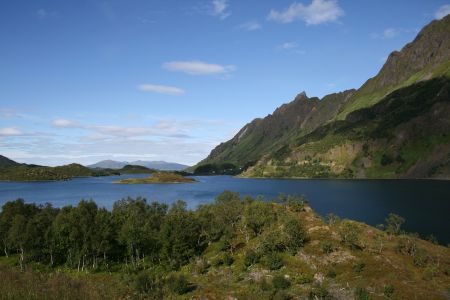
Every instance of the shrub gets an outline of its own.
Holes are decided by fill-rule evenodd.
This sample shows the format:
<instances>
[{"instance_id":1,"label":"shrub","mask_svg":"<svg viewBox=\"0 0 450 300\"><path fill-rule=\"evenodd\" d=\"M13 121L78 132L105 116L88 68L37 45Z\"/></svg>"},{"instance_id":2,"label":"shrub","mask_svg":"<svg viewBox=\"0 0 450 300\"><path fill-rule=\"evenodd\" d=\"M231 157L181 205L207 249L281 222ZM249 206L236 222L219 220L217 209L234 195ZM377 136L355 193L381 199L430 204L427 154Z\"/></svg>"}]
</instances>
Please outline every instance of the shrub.
<instances>
[{"instance_id":1,"label":"shrub","mask_svg":"<svg viewBox=\"0 0 450 300\"><path fill-rule=\"evenodd\" d=\"M385 285L384 288L383 294L388 298L389 298L393 295L394 291L395 290L393 285L387 284L389 285Z\"/></svg>"},{"instance_id":2,"label":"shrub","mask_svg":"<svg viewBox=\"0 0 450 300\"><path fill-rule=\"evenodd\" d=\"M278 290L278 292L277 290L273 296L272 295L272 300L288 300L292 299L292 297L284 291L282 290Z\"/></svg>"},{"instance_id":3,"label":"shrub","mask_svg":"<svg viewBox=\"0 0 450 300\"><path fill-rule=\"evenodd\" d=\"M147 294L152 293L150 294L155 294L157 295L162 293L163 283L162 277L158 274L154 272L147 270L148 271L143 271L137 274L134 280L134 285L135 289L138 293Z\"/></svg>"},{"instance_id":4,"label":"shrub","mask_svg":"<svg viewBox=\"0 0 450 300\"><path fill-rule=\"evenodd\" d=\"M309 274L302 274L296 278L296 281L300 284L307 284L313 282L313 275Z\"/></svg>"},{"instance_id":5,"label":"shrub","mask_svg":"<svg viewBox=\"0 0 450 300\"><path fill-rule=\"evenodd\" d=\"M263 263L264 261L264 266L271 270L277 270L281 268L284 264L280 256L276 253L271 253L264 257Z\"/></svg>"},{"instance_id":6,"label":"shrub","mask_svg":"<svg viewBox=\"0 0 450 300\"><path fill-rule=\"evenodd\" d=\"M234 263L234 259L233 256L227 253L226 253L223 258L223 261L224 265L229 266L233 264Z\"/></svg>"},{"instance_id":7,"label":"shrub","mask_svg":"<svg viewBox=\"0 0 450 300\"><path fill-rule=\"evenodd\" d=\"M424 267L427 265L429 258L427 254L422 250L423 251L417 251L413 257L413 264L418 267Z\"/></svg>"},{"instance_id":8,"label":"shrub","mask_svg":"<svg viewBox=\"0 0 450 300\"><path fill-rule=\"evenodd\" d=\"M218 244L218 249L221 251L227 251L231 249L231 241L227 238L223 238L225 239L221 239Z\"/></svg>"},{"instance_id":9,"label":"shrub","mask_svg":"<svg viewBox=\"0 0 450 300\"><path fill-rule=\"evenodd\" d=\"M195 263L193 267L193 271L197 274L205 274L207 273L210 266L208 262L203 258L199 258Z\"/></svg>"},{"instance_id":10,"label":"shrub","mask_svg":"<svg viewBox=\"0 0 450 300\"><path fill-rule=\"evenodd\" d=\"M361 230L359 226L353 222L347 220L342 222L339 228L338 232L341 239L341 242L352 249L356 249L361 248L360 243L360 236Z\"/></svg>"},{"instance_id":11,"label":"shrub","mask_svg":"<svg viewBox=\"0 0 450 300\"><path fill-rule=\"evenodd\" d=\"M332 296L331 296L326 288L322 286L320 286L313 289L309 292L309 299L316 299L325 300L332 299Z\"/></svg>"},{"instance_id":12,"label":"shrub","mask_svg":"<svg viewBox=\"0 0 450 300\"><path fill-rule=\"evenodd\" d=\"M328 278L335 278L337 275L336 271L333 269L329 269L326 275Z\"/></svg>"},{"instance_id":13,"label":"shrub","mask_svg":"<svg viewBox=\"0 0 450 300\"><path fill-rule=\"evenodd\" d=\"M265 226L268 226L275 220L276 216L272 209L271 204L266 202L260 201L255 201L245 206L245 221L246 225L252 232L256 236L261 234Z\"/></svg>"},{"instance_id":14,"label":"shrub","mask_svg":"<svg viewBox=\"0 0 450 300\"><path fill-rule=\"evenodd\" d=\"M429 242L437 245L438 244L439 244L438 240L437 240L436 236L435 236L432 234L431 234L427 237L427 241L429 241Z\"/></svg>"},{"instance_id":15,"label":"shrub","mask_svg":"<svg viewBox=\"0 0 450 300\"><path fill-rule=\"evenodd\" d=\"M260 282L259 284L262 291L267 291L271 290L271 286L264 277Z\"/></svg>"},{"instance_id":16,"label":"shrub","mask_svg":"<svg viewBox=\"0 0 450 300\"><path fill-rule=\"evenodd\" d=\"M398 235L401 231L401 227L402 225L405 221L405 219L398 215L392 213L391 212L385 220L386 224L386 230L389 234Z\"/></svg>"},{"instance_id":17,"label":"shrub","mask_svg":"<svg viewBox=\"0 0 450 300\"><path fill-rule=\"evenodd\" d=\"M368 292L365 288L361 287L357 287L355 290L355 298L358 300L369 300L370 298L370 296Z\"/></svg>"},{"instance_id":18,"label":"shrub","mask_svg":"<svg viewBox=\"0 0 450 300\"><path fill-rule=\"evenodd\" d=\"M169 289L173 292L179 295L182 295L193 290L193 286L192 286L184 275L173 275L169 277L168 282Z\"/></svg>"},{"instance_id":19,"label":"shrub","mask_svg":"<svg viewBox=\"0 0 450 300\"><path fill-rule=\"evenodd\" d=\"M323 253L328 255L329 254L333 252L334 250L334 248L332 244L328 242L326 242L321 245L321 246Z\"/></svg>"},{"instance_id":20,"label":"shrub","mask_svg":"<svg viewBox=\"0 0 450 300\"><path fill-rule=\"evenodd\" d=\"M417 251L418 251L418 247L416 242L414 238L410 236L403 236L401 237L400 237L397 244L395 248L397 252L407 254L414 257Z\"/></svg>"},{"instance_id":21,"label":"shrub","mask_svg":"<svg viewBox=\"0 0 450 300\"><path fill-rule=\"evenodd\" d=\"M286 247L285 242L281 233L277 231L273 231L268 234L264 238L261 243L260 248L263 254L267 255L267 254L275 252L279 252L283 251Z\"/></svg>"},{"instance_id":22,"label":"shrub","mask_svg":"<svg viewBox=\"0 0 450 300\"><path fill-rule=\"evenodd\" d=\"M223 265L224 263L223 259L219 257L215 259L212 261L212 265L215 267L218 267Z\"/></svg>"},{"instance_id":23,"label":"shrub","mask_svg":"<svg viewBox=\"0 0 450 300\"><path fill-rule=\"evenodd\" d=\"M381 161L380 162L382 166L384 166L392 164L394 160L393 159L390 155L384 154L383 154L381 158Z\"/></svg>"},{"instance_id":24,"label":"shrub","mask_svg":"<svg viewBox=\"0 0 450 300\"><path fill-rule=\"evenodd\" d=\"M306 242L307 242L308 238L307 234L303 227L301 223L298 219L290 219L285 223L284 228L286 235L287 233L287 238L286 245L288 250L293 254L297 252L299 248L303 247Z\"/></svg>"},{"instance_id":25,"label":"shrub","mask_svg":"<svg viewBox=\"0 0 450 300\"><path fill-rule=\"evenodd\" d=\"M336 224L340 223L341 219L339 216L333 213L330 213L325 216L324 220L327 225L331 226L338 225Z\"/></svg>"},{"instance_id":26,"label":"shrub","mask_svg":"<svg viewBox=\"0 0 450 300\"><path fill-rule=\"evenodd\" d=\"M288 196L286 202L288 206L292 211L299 212L304 211L304 209L308 202L304 196Z\"/></svg>"},{"instance_id":27,"label":"shrub","mask_svg":"<svg viewBox=\"0 0 450 300\"><path fill-rule=\"evenodd\" d=\"M291 286L291 282L282 275L275 275L272 280L272 283L275 289L279 290L282 289L286 289L290 287Z\"/></svg>"},{"instance_id":28,"label":"shrub","mask_svg":"<svg viewBox=\"0 0 450 300\"><path fill-rule=\"evenodd\" d=\"M260 254L252 250L251 250L247 252L244 258L244 264L246 267L250 267L252 265L259 263L261 257Z\"/></svg>"}]
</instances>

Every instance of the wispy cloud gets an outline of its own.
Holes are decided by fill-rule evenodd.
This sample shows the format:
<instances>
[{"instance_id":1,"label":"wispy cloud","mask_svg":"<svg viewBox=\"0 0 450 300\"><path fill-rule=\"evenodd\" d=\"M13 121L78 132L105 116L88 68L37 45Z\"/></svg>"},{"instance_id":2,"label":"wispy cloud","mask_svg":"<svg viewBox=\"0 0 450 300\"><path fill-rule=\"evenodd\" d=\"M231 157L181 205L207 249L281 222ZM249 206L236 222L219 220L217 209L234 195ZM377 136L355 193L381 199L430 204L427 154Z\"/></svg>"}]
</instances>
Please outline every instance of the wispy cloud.
<instances>
[{"instance_id":1,"label":"wispy cloud","mask_svg":"<svg viewBox=\"0 0 450 300\"><path fill-rule=\"evenodd\" d=\"M443 5L440 7L438 9L435 13L434 16L436 19L441 19L450 14L450 4L445 4L447 5Z\"/></svg>"},{"instance_id":2,"label":"wispy cloud","mask_svg":"<svg viewBox=\"0 0 450 300\"><path fill-rule=\"evenodd\" d=\"M272 9L268 16L268 20L277 21L283 23L290 23L297 20L302 20L308 25L318 25L323 23L334 22L344 15L344 11L338 4L336 0L314 0L308 5L303 5L305 4L295 2L285 9L286 10L279 11Z\"/></svg>"},{"instance_id":3,"label":"wispy cloud","mask_svg":"<svg viewBox=\"0 0 450 300\"><path fill-rule=\"evenodd\" d=\"M224 74L229 73L235 70L235 65L223 65L207 63L199 61L173 61L171 62L167 62L162 65L163 68L170 71L181 72L191 75L203 75L220 74Z\"/></svg>"},{"instance_id":4,"label":"wispy cloud","mask_svg":"<svg viewBox=\"0 0 450 300\"><path fill-rule=\"evenodd\" d=\"M418 31L417 29L413 29L397 28L389 27L380 32L370 33L370 37L374 39L392 39L397 37L401 35L402 34L408 33L412 33L416 34Z\"/></svg>"},{"instance_id":5,"label":"wispy cloud","mask_svg":"<svg viewBox=\"0 0 450 300\"><path fill-rule=\"evenodd\" d=\"M298 44L294 42L286 42L284 43L283 43L277 46L278 49L284 50L288 50L298 48Z\"/></svg>"},{"instance_id":6,"label":"wispy cloud","mask_svg":"<svg viewBox=\"0 0 450 300\"><path fill-rule=\"evenodd\" d=\"M152 126L129 127L114 125L102 125L84 124L77 121L66 119L55 119L50 123L54 127L63 129L66 128L74 128L86 130L91 132L87 139L95 139L95 140L113 137L131 138L138 137L173 137L178 138L182 137L185 138L189 137L186 130L193 127L191 123L178 122L173 120L162 120L157 122Z\"/></svg>"},{"instance_id":7,"label":"wispy cloud","mask_svg":"<svg viewBox=\"0 0 450 300\"><path fill-rule=\"evenodd\" d=\"M67 119L55 119L52 121L52 125L53 127L62 128L76 127L79 125L75 122Z\"/></svg>"},{"instance_id":8,"label":"wispy cloud","mask_svg":"<svg viewBox=\"0 0 450 300\"><path fill-rule=\"evenodd\" d=\"M211 11L211 15L216 16L223 20L224 19L225 19L231 15L231 11L230 13L229 8L228 0L213 0L211 3L212 7Z\"/></svg>"},{"instance_id":9,"label":"wispy cloud","mask_svg":"<svg viewBox=\"0 0 450 300\"><path fill-rule=\"evenodd\" d=\"M18 129L19 128L13 127L7 127L3 128L0 128L0 137L3 136L19 136L23 135L23 132Z\"/></svg>"},{"instance_id":10,"label":"wispy cloud","mask_svg":"<svg viewBox=\"0 0 450 300\"><path fill-rule=\"evenodd\" d=\"M237 28L247 31L253 31L261 29L262 27L260 23L256 21L250 21L243 23L238 26Z\"/></svg>"},{"instance_id":11,"label":"wispy cloud","mask_svg":"<svg viewBox=\"0 0 450 300\"><path fill-rule=\"evenodd\" d=\"M185 90L182 89L177 87L171 86L160 85L152 84L142 84L138 86L138 90L145 92L151 92L163 94L172 95L181 95L185 93Z\"/></svg>"},{"instance_id":12,"label":"wispy cloud","mask_svg":"<svg viewBox=\"0 0 450 300\"><path fill-rule=\"evenodd\" d=\"M372 33L370 36L375 39L391 39L396 37L403 31L402 29L394 28L386 28L383 32L379 33Z\"/></svg>"},{"instance_id":13,"label":"wispy cloud","mask_svg":"<svg viewBox=\"0 0 450 300\"><path fill-rule=\"evenodd\" d=\"M59 16L57 15L59 14L55 11L51 11L47 9L42 8L35 11L35 14L40 20L50 18Z\"/></svg>"}]
</instances>

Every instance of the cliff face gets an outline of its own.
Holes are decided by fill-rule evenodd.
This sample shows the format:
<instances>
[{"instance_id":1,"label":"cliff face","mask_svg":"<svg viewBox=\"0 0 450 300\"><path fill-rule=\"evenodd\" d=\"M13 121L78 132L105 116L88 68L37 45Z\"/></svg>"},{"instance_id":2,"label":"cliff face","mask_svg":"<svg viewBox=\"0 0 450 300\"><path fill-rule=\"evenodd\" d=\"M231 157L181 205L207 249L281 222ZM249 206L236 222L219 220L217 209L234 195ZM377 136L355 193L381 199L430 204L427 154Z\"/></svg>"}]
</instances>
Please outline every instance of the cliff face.
<instances>
[{"instance_id":1,"label":"cliff face","mask_svg":"<svg viewBox=\"0 0 450 300\"><path fill-rule=\"evenodd\" d=\"M359 89L328 95L321 99L307 97L304 91L291 102L283 105L263 119L256 119L242 128L235 137L215 148L208 157L197 165L231 163L245 171L245 176L320 177L396 178L401 177L413 178L446 177L450 176L447 150L449 142L448 88L450 75L450 15L441 20L432 22L420 31L414 41L408 44L399 52L393 52L377 75L369 80ZM254 166L246 170L249 165Z\"/></svg>"}]
</instances>

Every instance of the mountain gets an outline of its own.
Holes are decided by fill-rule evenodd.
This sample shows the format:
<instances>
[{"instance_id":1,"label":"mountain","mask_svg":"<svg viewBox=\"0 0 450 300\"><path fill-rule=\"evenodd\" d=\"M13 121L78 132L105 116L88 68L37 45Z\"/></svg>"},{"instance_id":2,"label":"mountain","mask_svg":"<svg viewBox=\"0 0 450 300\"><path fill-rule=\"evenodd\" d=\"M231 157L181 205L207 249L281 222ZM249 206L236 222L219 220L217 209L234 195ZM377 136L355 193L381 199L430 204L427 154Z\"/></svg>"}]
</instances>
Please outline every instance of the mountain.
<instances>
[{"instance_id":1,"label":"mountain","mask_svg":"<svg viewBox=\"0 0 450 300\"><path fill-rule=\"evenodd\" d=\"M109 169L118 169L122 168L129 163L125 162L122 162L111 160L103 160L94 164L86 166L89 168L96 169L94 168Z\"/></svg>"},{"instance_id":2,"label":"mountain","mask_svg":"<svg viewBox=\"0 0 450 300\"><path fill-rule=\"evenodd\" d=\"M0 155L0 168L15 166L21 165L20 164L4 156Z\"/></svg>"},{"instance_id":3,"label":"mountain","mask_svg":"<svg viewBox=\"0 0 450 300\"><path fill-rule=\"evenodd\" d=\"M122 162L111 160L104 160L97 163L86 166L93 169L97 168L104 169L120 169L126 166L126 165L143 166L150 169L178 171L183 170L189 167L189 166L181 164L169 162L161 161L144 161L140 160L131 162Z\"/></svg>"},{"instance_id":4,"label":"mountain","mask_svg":"<svg viewBox=\"0 0 450 300\"><path fill-rule=\"evenodd\" d=\"M243 176L276 177L404 178L450 178L450 103L449 81L450 75L450 15L424 27L413 41L405 46L400 52L393 52L377 75L366 82L357 90L350 90L325 96L321 100L315 97L309 98L304 91L291 102L283 105L263 119L256 119L246 125L230 140L217 146L208 157L193 167L194 173L234 174L243 172Z\"/></svg>"}]
</instances>

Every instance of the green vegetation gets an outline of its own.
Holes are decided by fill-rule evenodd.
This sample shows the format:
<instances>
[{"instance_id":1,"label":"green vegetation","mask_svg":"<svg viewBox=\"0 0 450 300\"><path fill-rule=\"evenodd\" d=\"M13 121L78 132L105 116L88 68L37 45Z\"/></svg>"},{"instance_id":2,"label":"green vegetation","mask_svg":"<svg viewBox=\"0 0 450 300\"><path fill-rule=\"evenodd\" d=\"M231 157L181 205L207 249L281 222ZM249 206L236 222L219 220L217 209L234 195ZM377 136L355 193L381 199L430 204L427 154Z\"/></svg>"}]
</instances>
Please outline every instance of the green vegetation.
<instances>
[{"instance_id":1,"label":"green vegetation","mask_svg":"<svg viewBox=\"0 0 450 300\"><path fill-rule=\"evenodd\" d=\"M124 179L119 181L113 182L120 184L153 184L184 183L189 183L196 182L196 180L192 178L185 177L181 175L175 173L169 172L157 172L146 178L134 178Z\"/></svg>"},{"instance_id":2,"label":"green vegetation","mask_svg":"<svg viewBox=\"0 0 450 300\"><path fill-rule=\"evenodd\" d=\"M91 169L78 164L71 164L62 166L54 167L41 166L37 165L21 164L0 155L0 181L48 181L69 180L76 177L88 177L107 176L125 174L131 174L152 173L156 171L140 166L129 165L125 166L121 169L116 170L110 169Z\"/></svg>"},{"instance_id":3,"label":"green vegetation","mask_svg":"<svg viewBox=\"0 0 450 300\"><path fill-rule=\"evenodd\" d=\"M314 298L323 299L380 299L384 297L398 299L422 298L431 299L445 299L449 284L450 254L448 248L430 243L401 231L402 217L389 215L385 232L364 224L348 220L341 220L333 215L326 218L326 222L312 211L304 198L283 195L272 201L264 201L238 195L232 192L223 192L213 203L203 205L193 211L187 209L184 202L178 201L169 206L158 202L149 203L144 199L123 199L115 203L111 212L100 208L92 201L82 201L75 207L54 208L50 205L38 206L19 200L5 204L0 213L0 243L2 250L0 258L0 299L32 299L121 299L125 298L150 299L202 299L206 298L271 299ZM380 252L380 240L384 246Z\"/></svg>"},{"instance_id":4,"label":"green vegetation","mask_svg":"<svg viewBox=\"0 0 450 300\"><path fill-rule=\"evenodd\" d=\"M335 121L320 127L306 135L300 135L290 147L290 152L283 160L278 157L268 156L242 174L245 176L266 177L336 178L396 178L413 177L426 178L430 177L447 178L450 163L449 148L450 142L449 125L445 120L450 104L446 96L450 91L450 78L438 78L432 80L421 82L394 92L372 107L352 112L345 121Z\"/></svg>"}]
</instances>

